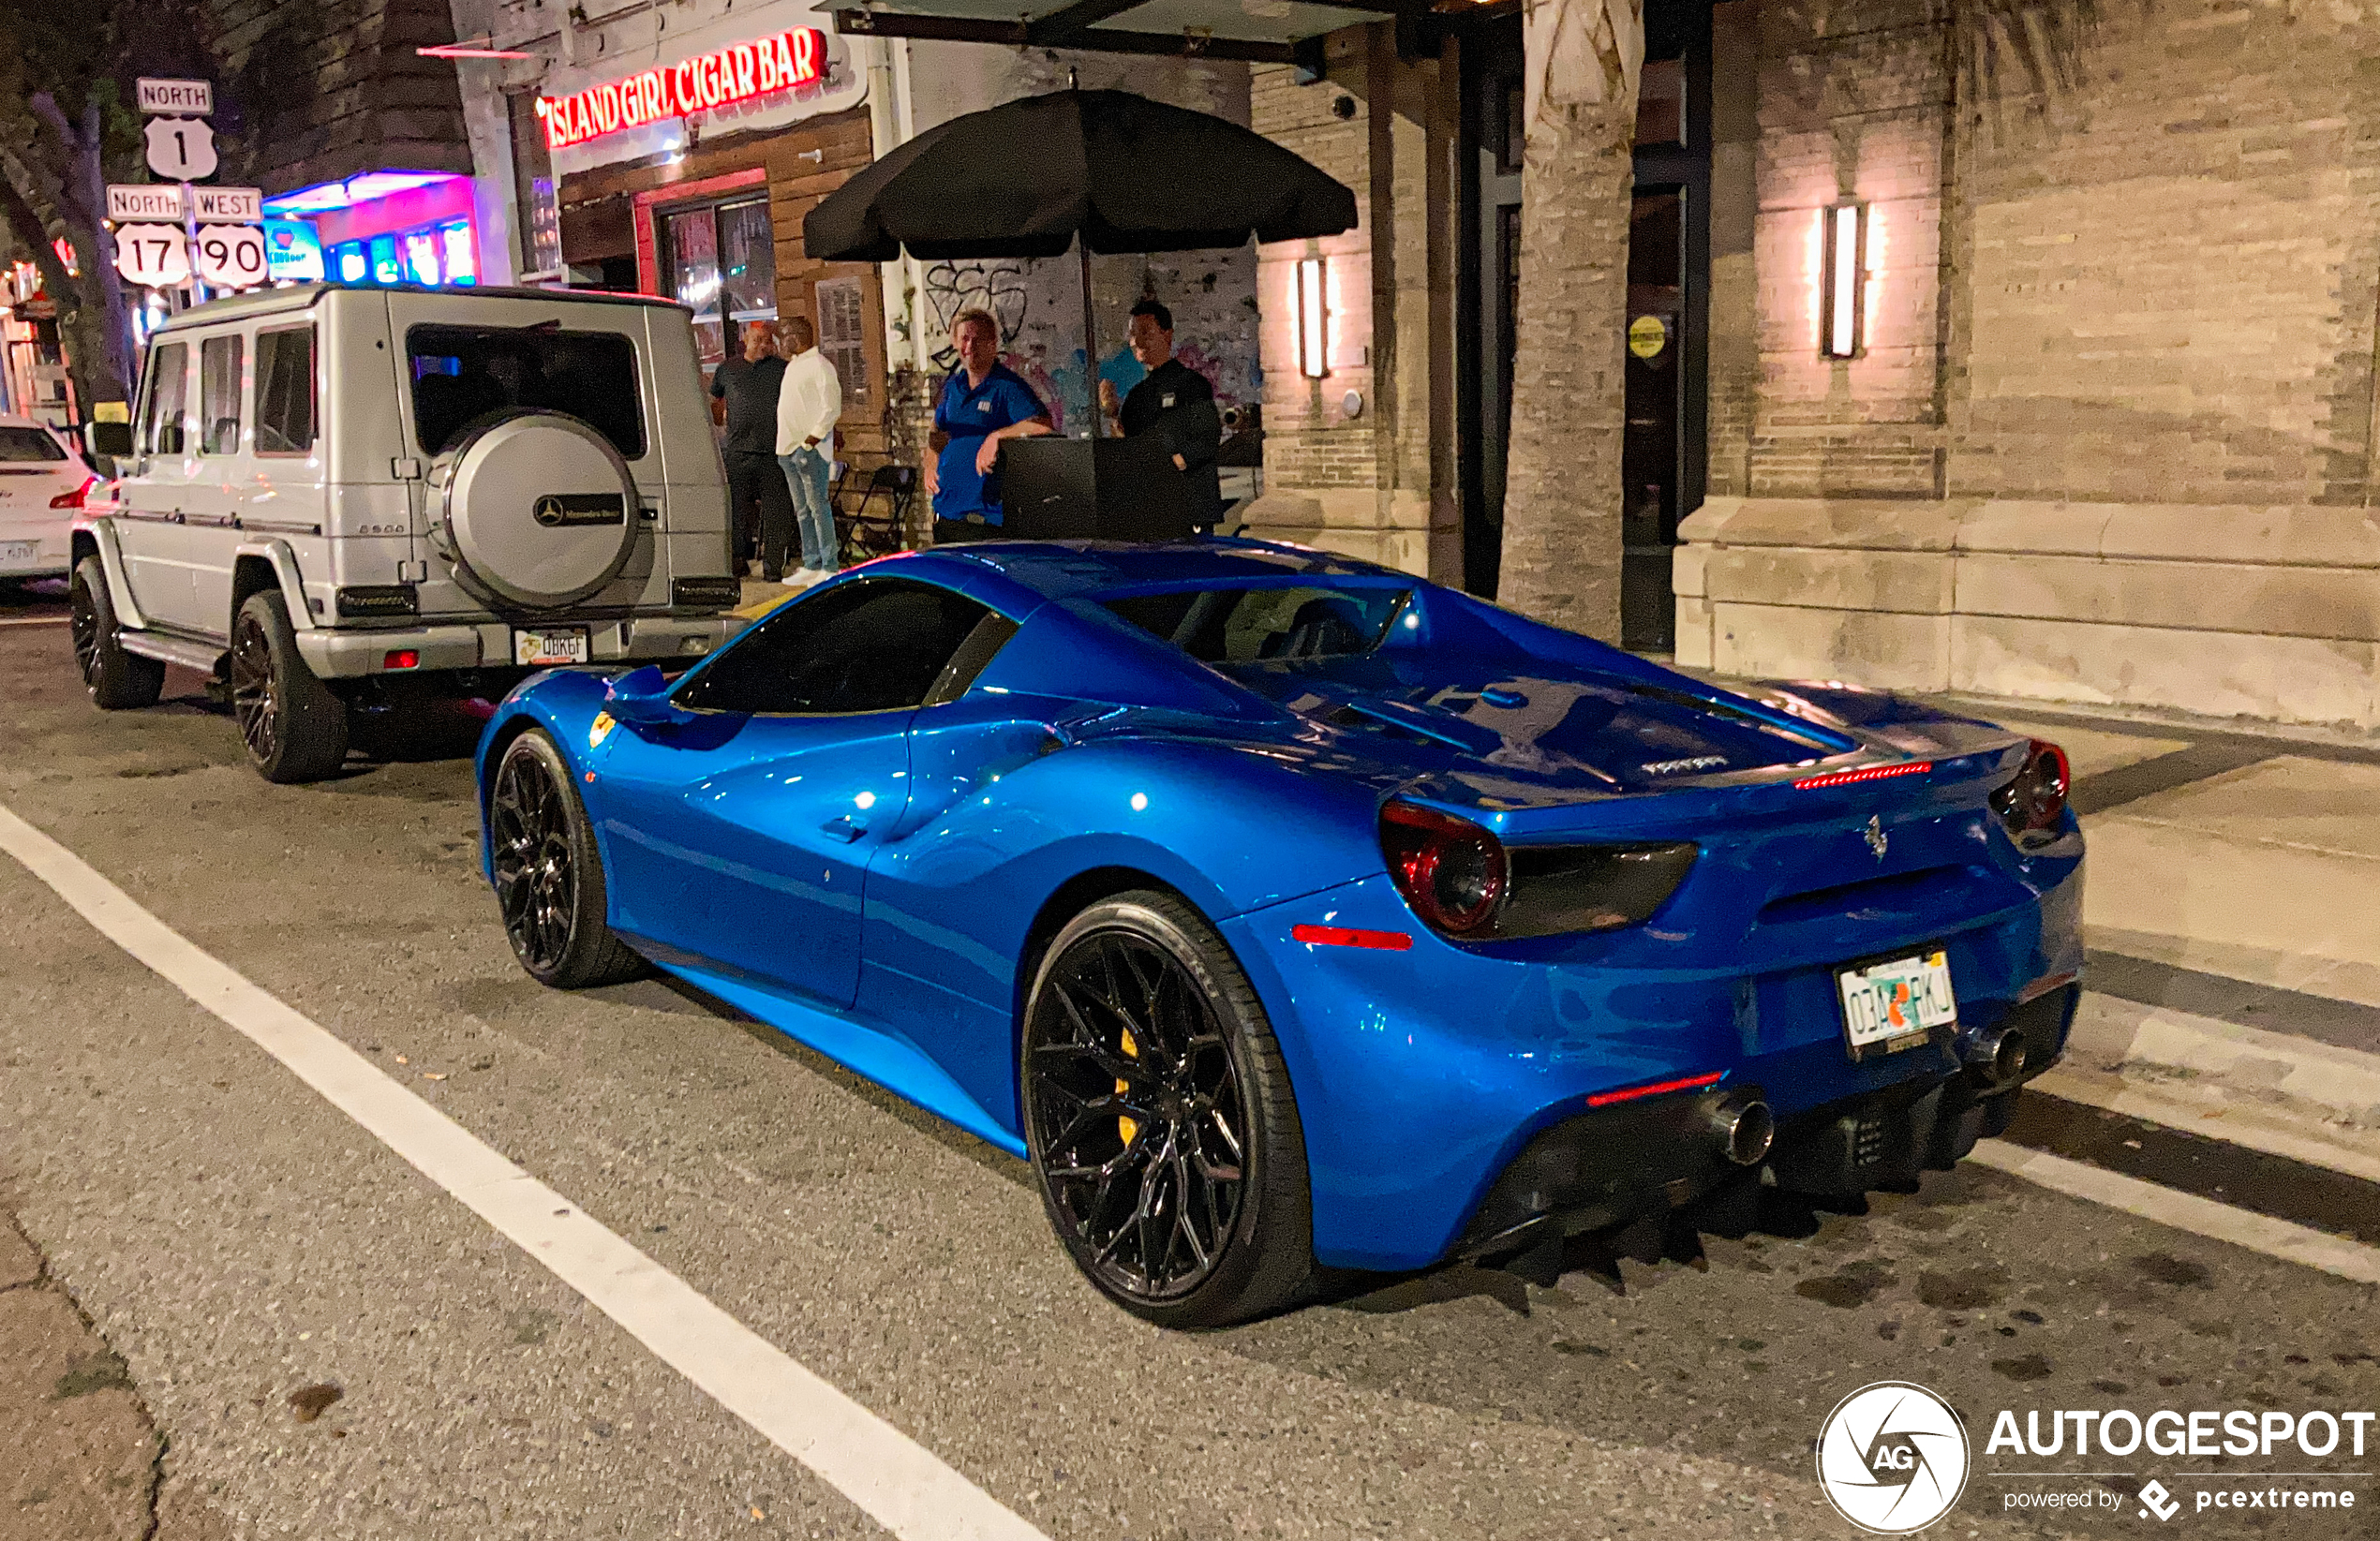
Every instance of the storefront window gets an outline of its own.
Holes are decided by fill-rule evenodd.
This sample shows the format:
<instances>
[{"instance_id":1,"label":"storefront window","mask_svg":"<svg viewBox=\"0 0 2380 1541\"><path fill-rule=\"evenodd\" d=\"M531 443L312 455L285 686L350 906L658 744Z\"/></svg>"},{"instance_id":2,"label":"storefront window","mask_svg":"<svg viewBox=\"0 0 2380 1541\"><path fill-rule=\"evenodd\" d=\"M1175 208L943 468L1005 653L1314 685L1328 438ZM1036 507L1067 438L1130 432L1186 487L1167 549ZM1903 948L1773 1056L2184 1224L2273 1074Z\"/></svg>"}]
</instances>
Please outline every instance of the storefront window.
<instances>
[{"instance_id":1,"label":"storefront window","mask_svg":"<svg viewBox=\"0 0 2380 1541\"><path fill-rule=\"evenodd\" d=\"M777 319L773 235L765 197L665 212L660 221L665 292L692 308L702 364L707 372L727 357L730 329L748 321Z\"/></svg>"}]
</instances>

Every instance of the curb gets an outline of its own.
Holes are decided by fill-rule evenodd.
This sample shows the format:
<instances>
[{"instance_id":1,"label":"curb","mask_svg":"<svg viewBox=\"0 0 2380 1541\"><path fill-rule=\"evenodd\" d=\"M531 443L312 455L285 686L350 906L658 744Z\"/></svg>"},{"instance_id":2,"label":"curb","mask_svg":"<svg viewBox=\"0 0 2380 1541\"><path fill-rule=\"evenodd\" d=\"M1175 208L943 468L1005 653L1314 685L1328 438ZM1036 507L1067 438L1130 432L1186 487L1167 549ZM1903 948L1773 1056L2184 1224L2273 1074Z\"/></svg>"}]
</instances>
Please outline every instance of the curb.
<instances>
[{"instance_id":1,"label":"curb","mask_svg":"<svg viewBox=\"0 0 2380 1541\"><path fill-rule=\"evenodd\" d=\"M2072 1029L2066 1059L2036 1082L2044 1092L2380 1183L2380 1056L2085 991Z\"/></svg>"}]
</instances>

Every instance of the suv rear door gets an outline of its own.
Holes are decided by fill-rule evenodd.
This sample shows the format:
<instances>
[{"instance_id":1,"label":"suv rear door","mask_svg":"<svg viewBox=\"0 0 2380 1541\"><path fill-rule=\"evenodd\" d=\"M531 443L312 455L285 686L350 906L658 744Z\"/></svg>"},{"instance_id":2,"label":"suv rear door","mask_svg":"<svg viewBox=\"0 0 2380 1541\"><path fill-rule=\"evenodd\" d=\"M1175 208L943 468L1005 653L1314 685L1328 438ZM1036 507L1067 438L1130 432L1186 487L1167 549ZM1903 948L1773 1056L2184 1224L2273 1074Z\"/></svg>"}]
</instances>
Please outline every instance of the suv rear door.
<instances>
[{"instance_id":1,"label":"suv rear door","mask_svg":"<svg viewBox=\"0 0 2380 1541\"><path fill-rule=\"evenodd\" d=\"M657 388L644 346L643 307L579 301L391 292L387 298L407 450L427 467L471 424L489 412L516 406L555 409L584 419L604 435L628 463L645 508L658 511L662 496L662 456L647 407ZM656 568L652 526L647 521L624 571L589 607L669 603L666 573L662 573L657 598L647 581ZM478 613L484 608L457 584L446 561L432 559L420 592L423 614ZM587 353L573 341L592 333L625 338L632 362L624 372L572 366ZM425 531L439 521L439 488L432 483L424 515ZM456 333L487 335L490 347L468 350L454 345Z\"/></svg>"}]
</instances>

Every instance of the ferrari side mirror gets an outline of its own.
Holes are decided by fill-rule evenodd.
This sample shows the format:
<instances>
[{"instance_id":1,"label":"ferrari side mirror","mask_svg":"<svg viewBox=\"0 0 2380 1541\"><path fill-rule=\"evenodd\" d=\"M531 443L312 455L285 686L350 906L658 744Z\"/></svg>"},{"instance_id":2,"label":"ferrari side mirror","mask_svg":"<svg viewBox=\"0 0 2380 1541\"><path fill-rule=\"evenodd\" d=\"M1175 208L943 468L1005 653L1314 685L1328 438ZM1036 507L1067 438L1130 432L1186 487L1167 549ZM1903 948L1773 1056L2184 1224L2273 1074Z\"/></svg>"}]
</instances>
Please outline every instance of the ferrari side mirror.
<instances>
[{"instance_id":1,"label":"ferrari side mirror","mask_svg":"<svg viewBox=\"0 0 2380 1541\"><path fill-rule=\"evenodd\" d=\"M605 711L617 720L636 724L653 724L679 720L683 715L668 699L670 684L657 666L647 664L610 680Z\"/></svg>"}]
</instances>

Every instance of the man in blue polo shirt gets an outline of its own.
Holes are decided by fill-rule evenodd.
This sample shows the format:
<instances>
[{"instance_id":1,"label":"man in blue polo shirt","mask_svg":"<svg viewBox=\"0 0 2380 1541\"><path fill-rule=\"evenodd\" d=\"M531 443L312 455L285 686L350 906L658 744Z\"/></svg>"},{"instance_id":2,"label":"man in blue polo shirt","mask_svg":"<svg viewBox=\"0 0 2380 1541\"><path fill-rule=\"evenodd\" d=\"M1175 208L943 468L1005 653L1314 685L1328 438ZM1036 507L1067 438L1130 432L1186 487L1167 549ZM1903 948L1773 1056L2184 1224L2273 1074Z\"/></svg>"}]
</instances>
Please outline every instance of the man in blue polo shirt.
<instances>
[{"instance_id":1,"label":"man in blue polo shirt","mask_svg":"<svg viewBox=\"0 0 2380 1541\"><path fill-rule=\"evenodd\" d=\"M961 361L946 380L937 404L924 479L934 511L936 544L994 536L1002 521L999 478L994 474L1001 444L1009 439L1040 436L1053 432L1049 412L1025 379L998 362L999 328L989 313L970 308L954 319L951 337Z\"/></svg>"}]
</instances>

